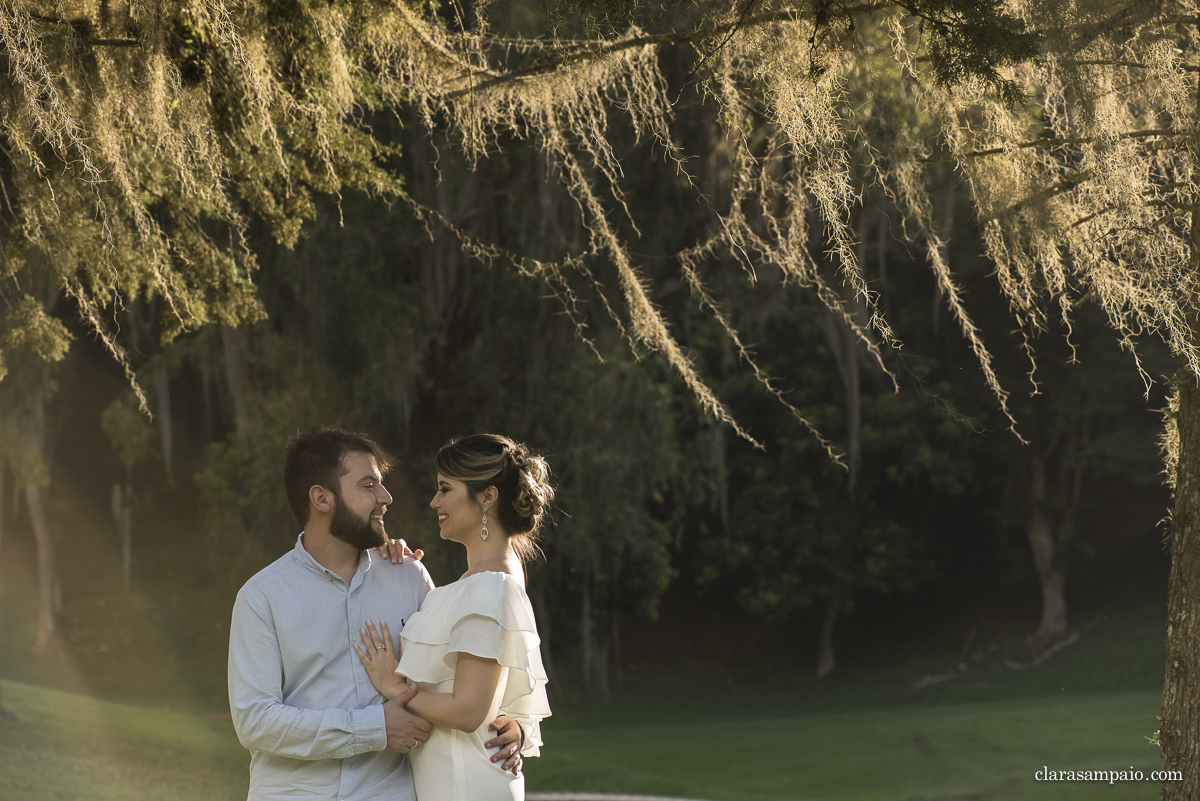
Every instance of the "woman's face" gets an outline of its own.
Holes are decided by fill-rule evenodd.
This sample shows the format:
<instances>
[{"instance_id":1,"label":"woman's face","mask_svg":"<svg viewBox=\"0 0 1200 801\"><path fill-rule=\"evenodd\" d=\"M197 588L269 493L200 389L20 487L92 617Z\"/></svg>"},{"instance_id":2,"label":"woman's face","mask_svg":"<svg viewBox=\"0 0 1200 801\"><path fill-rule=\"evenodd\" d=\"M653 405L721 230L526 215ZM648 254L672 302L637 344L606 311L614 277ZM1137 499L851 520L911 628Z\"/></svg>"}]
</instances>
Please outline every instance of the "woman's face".
<instances>
[{"instance_id":1,"label":"woman's face","mask_svg":"<svg viewBox=\"0 0 1200 801\"><path fill-rule=\"evenodd\" d=\"M466 542L468 537L479 536L482 525L483 508L471 498L471 493L463 482L446 477L439 473L437 477L438 488L429 506L437 512L440 535L443 539L459 542Z\"/></svg>"}]
</instances>

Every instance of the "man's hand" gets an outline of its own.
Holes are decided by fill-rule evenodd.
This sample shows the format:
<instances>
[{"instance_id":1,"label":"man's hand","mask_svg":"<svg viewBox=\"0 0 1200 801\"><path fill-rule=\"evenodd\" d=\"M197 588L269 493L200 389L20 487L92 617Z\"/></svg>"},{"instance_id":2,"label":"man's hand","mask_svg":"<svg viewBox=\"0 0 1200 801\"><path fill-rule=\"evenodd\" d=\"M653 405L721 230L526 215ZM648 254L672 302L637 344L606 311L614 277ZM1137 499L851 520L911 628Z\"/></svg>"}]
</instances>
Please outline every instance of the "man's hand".
<instances>
[{"instance_id":1,"label":"man's hand","mask_svg":"<svg viewBox=\"0 0 1200 801\"><path fill-rule=\"evenodd\" d=\"M410 713L403 705L418 694L420 688L414 683L405 691L384 704L385 722L387 734L387 749L398 753L405 754L418 747L430 736L431 724L424 719Z\"/></svg>"},{"instance_id":2,"label":"man's hand","mask_svg":"<svg viewBox=\"0 0 1200 801\"><path fill-rule=\"evenodd\" d=\"M410 549L405 540L401 539L390 539L377 550L385 560L389 560L393 564L399 564L409 558L419 561L423 559L424 552L420 549L414 550Z\"/></svg>"},{"instance_id":3,"label":"man's hand","mask_svg":"<svg viewBox=\"0 0 1200 801\"><path fill-rule=\"evenodd\" d=\"M498 735L484 744L485 749L500 748L491 758L492 763L503 761L502 769L519 777L522 763L520 752L522 737L520 726L513 720L500 716L487 727Z\"/></svg>"}]
</instances>

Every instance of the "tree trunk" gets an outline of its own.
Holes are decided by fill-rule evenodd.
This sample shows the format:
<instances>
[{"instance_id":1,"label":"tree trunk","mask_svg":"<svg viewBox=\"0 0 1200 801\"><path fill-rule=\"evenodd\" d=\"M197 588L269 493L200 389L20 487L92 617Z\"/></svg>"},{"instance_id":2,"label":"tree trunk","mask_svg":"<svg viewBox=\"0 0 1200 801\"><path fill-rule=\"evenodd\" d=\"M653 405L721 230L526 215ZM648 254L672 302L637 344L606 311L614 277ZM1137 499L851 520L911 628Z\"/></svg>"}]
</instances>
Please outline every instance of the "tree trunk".
<instances>
[{"instance_id":1,"label":"tree trunk","mask_svg":"<svg viewBox=\"0 0 1200 801\"><path fill-rule=\"evenodd\" d=\"M851 520L843 541L836 546L835 560L844 567L853 559L853 540L856 536L858 522L853 510L857 508L864 491L862 480L862 379L859 363L859 346L855 330L849 322L825 309L823 317L826 336L842 379L846 418L847 513ZM845 584L843 578L830 577L836 583L823 620L820 638L816 676L823 677L831 674L836 666L833 634L842 599L852 597L853 587ZM858 242L857 258L861 265L866 256L866 240L873 217L870 207L864 207L859 213L855 224ZM844 299L846 308L860 327L867 328L866 310L860 298Z\"/></svg>"},{"instance_id":2,"label":"tree trunk","mask_svg":"<svg viewBox=\"0 0 1200 801\"><path fill-rule=\"evenodd\" d=\"M253 424L253 416L250 396L249 337L245 328L222 325L220 329L227 387L232 410L235 432L239 446L248 443Z\"/></svg>"},{"instance_id":3,"label":"tree trunk","mask_svg":"<svg viewBox=\"0 0 1200 801\"><path fill-rule=\"evenodd\" d=\"M593 638L589 580L585 577L583 587L583 593L581 617L582 663L583 678L586 685L593 679L591 674L593 653Z\"/></svg>"},{"instance_id":4,"label":"tree trunk","mask_svg":"<svg viewBox=\"0 0 1200 801\"><path fill-rule=\"evenodd\" d=\"M1031 458L1030 509L1026 528L1041 589L1042 601L1042 614L1040 623L1032 638L1035 650L1049 644L1066 632L1068 623L1065 596L1065 569L1060 555L1056 553L1054 522L1048 508L1047 473L1048 450L1034 450Z\"/></svg>"},{"instance_id":5,"label":"tree trunk","mask_svg":"<svg viewBox=\"0 0 1200 801\"><path fill-rule=\"evenodd\" d=\"M55 610L56 606L56 572L53 546L44 504L45 487L34 484L27 484L24 489L37 548L39 585L38 587L37 624L35 651L41 652L48 646L56 632Z\"/></svg>"},{"instance_id":6,"label":"tree trunk","mask_svg":"<svg viewBox=\"0 0 1200 801\"><path fill-rule=\"evenodd\" d=\"M127 471L126 481L124 485L118 483L113 485L111 498L112 512L117 529L121 547L122 565L122 571L125 589L129 590L131 583L132 551L132 511L133 489L130 471Z\"/></svg>"},{"instance_id":7,"label":"tree trunk","mask_svg":"<svg viewBox=\"0 0 1200 801\"><path fill-rule=\"evenodd\" d=\"M5 525L4 506L4 494L6 487L6 467L4 461L0 458L0 668L4 665L5 642L4 636L3 581L3 537ZM11 714L3 704L2 695L2 685L0 685L0 719L10 718Z\"/></svg>"},{"instance_id":8,"label":"tree trunk","mask_svg":"<svg viewBox=\"0 0 1200 801\"><path fill-rule=\"evenodd\" d=\"M1183 369L1176 382L1175 428L1178 439L1173 500L1169 538L1171 562L1168 586L1167 613L1166 664L1159 735L1165 771L1179 771L1180 780L1163 780L1162 801L1191 801L1200 797L1200 728L1195 724L1200 718L1200 660L1196 646L1200 636L1200 385L1200 376ZM1189 234L1189 266L1192 276L1200 275L1200 216L1192 209ZM1192 174L1192 203L1200 202L1200 184ZM1200 330L1200 323L1194 310L1189 321L1193 334ZM1195 107L1200 109L1200 82L1196 83Z\"/></svg>"},{"instance_id":9,"label":"tree trunk","mask_svg":"<svg viewBox=\"0 0 1200 801\"><path fill-rule=\"evenodd\" d=\"M838 610L838 603L835 599L831 599L826 609L826 613L823 620L820 639L820 646L816 671L817 677L824 677L832 673L836 666L835 651L833 643L833 636Z\"/></svg>"},{"instance_id":10,"label":"tree trunk","mask_svg":"<svg viewBox=\"0 0 1200 801\"><path fill-rule=\"evenodd\" d=\"M153 380L157 403L157 417L159 439L166 477L169 485L174 487L173 464L173 426L170 391L170 379L166 364L160 359L153 371Z\"/></svg>"},{"instance_id":11,"label":"tree trunk","mask_svg":"<svg viewBox=\"0 0 1200 801\"><path fill-rule=\"evenodd\" d=\"M198 360L198 370L201 382L201 387L203 414L203 442L210 442L214 440L215 424L213 406L213 380L210 359L211 348L206 348Z\"/></svg>"},{"instance_id":12,"label":"tree trunk","mask_svg":"<svg viewBox=\"0 0 1200 801\"><path fill-rule=\"evenodd\" d=\"M1177 385L1178 398L1177 425L1179 445L1170 535L1171 568L1169 577L1165 681L1160 733L1164 770L1182 772L1181 780L1163 782L1162 801L1192 801L1200 797L1200 727L1200 653L1196 650L1200 637L1200 392L1195 375L1189 375Z\"/></svg>"}]
</instances>

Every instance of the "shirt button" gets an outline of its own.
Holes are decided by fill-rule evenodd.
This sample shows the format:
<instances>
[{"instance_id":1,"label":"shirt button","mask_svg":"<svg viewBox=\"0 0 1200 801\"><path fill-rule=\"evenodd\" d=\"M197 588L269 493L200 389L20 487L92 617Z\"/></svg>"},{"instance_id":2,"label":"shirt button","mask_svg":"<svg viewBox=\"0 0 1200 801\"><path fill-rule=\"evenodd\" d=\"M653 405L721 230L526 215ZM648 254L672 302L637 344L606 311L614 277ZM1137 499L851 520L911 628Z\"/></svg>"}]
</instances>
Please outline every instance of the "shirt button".
<instances>
[{"instance_id":1,"label":"shirt button","mask_svg":"<svg viewBox=\"0 0 1200 801\"><path fill-rule=\"evenodd\" d=\"M360 677L358 680L358 684L363 684L363 681Z\"/></svg>"},{"instance_id":2,"label":"shirt button","mask_svg":"<svg viewBox=\"0 0 1200 801\"><path fill-rule=\"evenodd\" d=\"M357 636L356 635L352 635L352 641L357 642L358 640Z\"/></svg>"}]
</instances>

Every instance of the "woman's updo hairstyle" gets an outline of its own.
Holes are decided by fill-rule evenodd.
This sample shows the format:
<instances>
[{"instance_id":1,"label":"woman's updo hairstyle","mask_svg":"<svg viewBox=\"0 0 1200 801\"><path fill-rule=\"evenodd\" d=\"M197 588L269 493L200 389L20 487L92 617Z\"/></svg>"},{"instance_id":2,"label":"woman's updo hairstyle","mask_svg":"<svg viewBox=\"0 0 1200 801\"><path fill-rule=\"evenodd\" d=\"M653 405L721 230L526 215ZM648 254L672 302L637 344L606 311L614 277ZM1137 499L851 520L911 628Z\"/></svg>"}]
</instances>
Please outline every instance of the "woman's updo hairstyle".
<instances>
[{"instance_id":1,"label":"woman's updo hairstyle","mask_svg":"<svg viewBox=\"0 0 1200 801\"><path fill-rule=\"evenodd\" d=\"M498 498L490 512L509 535L513 548L523 563L539 552L535 541L556 492L549 482L550 471L545 459L530 452L527 447L503 435L478 434L450 441L439 450L434 459L435 468L442 476L464 482L474 498L491 486L497 487Z\"/></svg>"}]
</instances>

